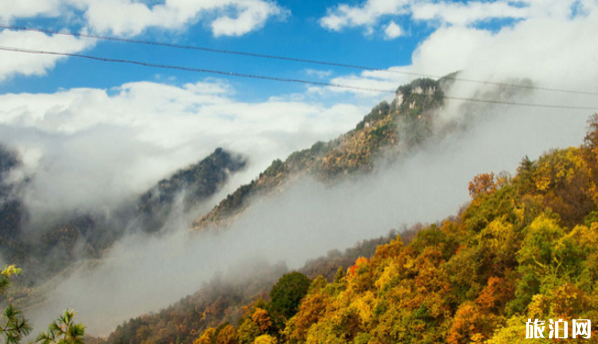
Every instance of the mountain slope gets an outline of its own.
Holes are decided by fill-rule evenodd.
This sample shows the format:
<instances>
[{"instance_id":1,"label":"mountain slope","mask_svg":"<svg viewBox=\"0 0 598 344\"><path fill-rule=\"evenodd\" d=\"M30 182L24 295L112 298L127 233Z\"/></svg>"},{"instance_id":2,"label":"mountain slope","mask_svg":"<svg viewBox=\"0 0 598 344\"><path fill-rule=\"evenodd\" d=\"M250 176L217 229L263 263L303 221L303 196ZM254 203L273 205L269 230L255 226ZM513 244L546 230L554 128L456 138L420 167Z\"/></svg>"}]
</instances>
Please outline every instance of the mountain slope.
<instances>
[{"instance_id":1,"label":"mountain slope","mask_svg":"<svg viewBox=\"0 0 598 344\"><path fill-rule=\"evenodd\" d=\"M303 297L294 315L288 318L281 317L271 305L269 291L284 270L264 266L234 282L213 281L194 295L158 313L133 319L120 326L107 340L108 344L228 343L251 344L268 339L282 344L319 343L385 344L390 343L525 343L525 322L529 319L591 319L595 324L598 320L598 165L598 116L595 116L583 146L551 151L534 161L523 159L515 176L487 174L478 175L470 184L471 203L456 216L426 227L417 226L393 238L382 238L366 241L342 254L332 251L328 255L309 262L300 270L312 280L309 290Z\"/></svg>"},{"instance_id":2,"label":"mountain slope","mask_svg":"<svg viewBox=\"0 0 598 344\"><path fill-rule=\"evenodd\" d=\"M11 170L20 164L16 153L11 151L6 147L0 145L0 238L0 247L4 247L4 259L11 261L25 254L24 250L21 246L18 239L18 231L21 219L22 206L18 199L14 198L15 187L8 180L8 176Z\"/></svg>"},{"instance_id":3,"label":"mountain slope","mask_svg":"<svg viewBox=\"0 0 598 344\"><path fill-rule=\"evenodd\" d=\"M243 276L236 274L232 278L216 278L203 286L195 293L182 299L173 305L152 314L145 314L127 321L120 326L106 339L98 341L107 344L149 344L192 343L198 335L210 327L216 327L229 323L237 323L241 316L246 313L246 305L268 298L268 294L272 286L283 274L288 272L285 266L262 264L258 263L248 269L243 268ZM389 243L396 236L396 232L392 232L387 236L363 241L341 253L335 250L320 258L307 262L300 271L313 279L320 275L328 276L328 281L332 281L339 268L348 269L359 256L372 257L378 245ZM411 231L411 238L420 227L414 227Z\"/></svg>"},{"instance_id":4,"label":"mountain slope","mask_svg":"<svg viewBox=\"0 0 598 344\"><path fill-rule=\"evenodd\" d=\"M149 190L141 196L137 204L138 212L142 218L142 226L146 232L158 231L164 224L167 216L175 205L177 195L182 197L182 208L187 211L206 200L213 195L227 182L230 175L245 169L246 161L241 157L232 155L221 148L217 148L212 154L201 161L184 169L179 170L167 179L160 180L155 187Z\"/></svg>"},{"instance_id":5,"label":"mountain slope","mask_svg":"<svg viewBox=\"0 0 598 344\"><path fill-rule=\"evenodd\" d=\"M398 343L445 343L454 344L477 343L527 343L525 321L536 319L546 322L545 339L533 342L553 342L549 338L548 321L561 319L571 324L572 319L590 319L594 325L598 320L598 114L592 118L591 129L582 146L550 151L535 161L523 158L516 176L487 174L477 175L469 185L471 203L458 216L424 228L408 243L400 235L392 242L378 246L372 258L360 257L348 270L340 270L332 282L320 277L312 280L309 290L302 294L301 301L288 317L283 317L273 302L247 304L245 315L235 324L223 324L205 331L197 337L196 344L219 343L230 339L239 344L265 342L318 344L323 343L381 344ZM275 286L277 293L270 296L278 298L284 275ZM297 288L286 286L288 295L295 295ZM592 327L592 340L582 342L595 342L596 330Z\"/></svg>"},{"instance_id":6,"label":"mountain slope","mask_svg":"<svg viewBox=\"0 0 598 344\"><path fill-rule=\"evenodd\" d=\"M394 100L389 104L385 101L374 107L354 129L329 142L318 142L308 149L292 153L285 161L276 160L262 173L250 183L240 187L217 205L212 211L195 221L193 229L200 230L225 227L231 224L234 218L250 206L252 197L265 195L293 180L305 175L311 175L320 180L330 182L354 173L372 171L376 158L385 155L394 158L413 149L424 142L430 135L434 118L434 111L443 104L444 90L448 84L447 80L418 79L398 89Z\"/></svg>"}]
</instances>

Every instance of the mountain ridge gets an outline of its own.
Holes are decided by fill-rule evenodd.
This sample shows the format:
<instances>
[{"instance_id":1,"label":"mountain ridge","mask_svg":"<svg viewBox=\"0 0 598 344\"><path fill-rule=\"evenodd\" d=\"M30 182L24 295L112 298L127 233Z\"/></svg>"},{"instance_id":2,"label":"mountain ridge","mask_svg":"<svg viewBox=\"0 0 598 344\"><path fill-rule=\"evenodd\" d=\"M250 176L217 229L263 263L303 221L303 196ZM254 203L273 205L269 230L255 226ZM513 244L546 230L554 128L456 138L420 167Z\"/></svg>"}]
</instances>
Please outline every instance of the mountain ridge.
<instances>
[{"instance_id":1,"label":"mountain ridge","mask_svg":"<svg viewBox=\"0 0 598 344\"><path fill-rule=\"evenodd\" d=\"M434 117L433 112L443 105L444 91L450 84L450 75L438 81L426 78L418 79L398 88L394 100L390 103L383 101L372 109L354 129L328 142L317 142L310 148L292 153L284 161L277 159L256 178L249 183L241 186L212 209L209 213L194 221L191 230L200 231L212 228L225 228L232 224L236 218L250 206L249 198L266 195L274 190L305 175L311 175L320 181L333 182L340 179L345 175L371 171L374 167L374 160L384 154L395 157L409 151L422 144L431 133Z\"/></svg>"},{"instance_id":2,"label":"mountain ridge","mask_svg":"<svg viewBox=\"0 0 598 344\"><path fill-rule=\"evenodd\" d=\"M19 166L18 155L8 149L0 147L0 219L0 244L5 260L13 262L24 268L23 279L28 286L57 274L75 260L100 258L108 248L131 229L150 234L159 232L164 225L170 212L174 209L177 196L184 193L182 208L188 210L209 199L228 181L230 176L245 169L247 162L245 158L218 148L207 157L196 163L180 169L158 182L134 201L119 208L108 219L105 215L88 212L81 213L75 210L68 211L61 215L56 223L43 223L41 228L35 228L36 233L40 233L36 240L28 240L23 228L28 225L28 210L23 201L18 196L18 189L27 185L3 183L9 172Z\"/></svg>"}]
</instances>

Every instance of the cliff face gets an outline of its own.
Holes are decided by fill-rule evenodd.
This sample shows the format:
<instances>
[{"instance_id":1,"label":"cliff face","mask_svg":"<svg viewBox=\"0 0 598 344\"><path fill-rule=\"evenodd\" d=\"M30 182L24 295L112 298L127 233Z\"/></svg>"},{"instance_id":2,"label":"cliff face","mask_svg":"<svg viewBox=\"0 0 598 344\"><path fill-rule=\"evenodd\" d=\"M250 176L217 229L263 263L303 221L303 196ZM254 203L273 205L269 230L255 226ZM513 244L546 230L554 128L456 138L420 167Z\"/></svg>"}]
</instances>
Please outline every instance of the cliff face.
<instances>
[{"instance_id":1,"label":"cliff face","mask_svg":"<svg viewBox=\"0 0 598 344\"><path fill-rule=\"evenodd\" d=\"M310 175L324 182L333 182L347 175L374 170L374 161L383 155L393 159L423 143L431 133L435 110L443 104L444 93L440 82L429 79L419 79L398 89L396 98L390 104L384 101L372 109L354 129L329 142L317 142L311 148L292 153L285 161L275 160L269 167L250 183L242 186L223 200L209 213L194 222L192 230L202 230L210 228L224 228L231 224L235 218L250 206L253 197L266 195L294 180L306 175Z\"/></svg>"}]
</instances>

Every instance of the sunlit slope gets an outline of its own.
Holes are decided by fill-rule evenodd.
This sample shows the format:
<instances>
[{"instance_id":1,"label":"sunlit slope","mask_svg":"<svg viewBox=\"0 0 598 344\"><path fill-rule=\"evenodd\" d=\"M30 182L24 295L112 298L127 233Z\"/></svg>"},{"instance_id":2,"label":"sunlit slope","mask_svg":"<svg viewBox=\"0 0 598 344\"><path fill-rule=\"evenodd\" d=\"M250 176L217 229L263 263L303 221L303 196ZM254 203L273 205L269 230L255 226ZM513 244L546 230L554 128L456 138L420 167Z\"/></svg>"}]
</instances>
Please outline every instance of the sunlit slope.
<instances>
[{"instance_id":1,"label":"sunlit slope","mask_svg":"<svg viewBox=\"0 0 598 344\"><path fill-rule=\"evenodd\" d=\"M419 79L398 89L394 100L390 104L384 100L377 106L352 130L329 142L317 142L311 148L292 153L285 161L275 160L269 167L250 183L240 187L217 205L213 210L196 221L193 228L198 230L227 227L235 217L250 206L252 197L266 195L284 184L301 176L309 175L327 183L354 173L371 171L377 158L385 155L390 159L395 159L403 153L411 150L424 142L430 135L434 118L434 110L439 108L443 103L444 94L443 87L447 82L443 79L436 81L429 79Z\"/></svg>"}]
</instances>

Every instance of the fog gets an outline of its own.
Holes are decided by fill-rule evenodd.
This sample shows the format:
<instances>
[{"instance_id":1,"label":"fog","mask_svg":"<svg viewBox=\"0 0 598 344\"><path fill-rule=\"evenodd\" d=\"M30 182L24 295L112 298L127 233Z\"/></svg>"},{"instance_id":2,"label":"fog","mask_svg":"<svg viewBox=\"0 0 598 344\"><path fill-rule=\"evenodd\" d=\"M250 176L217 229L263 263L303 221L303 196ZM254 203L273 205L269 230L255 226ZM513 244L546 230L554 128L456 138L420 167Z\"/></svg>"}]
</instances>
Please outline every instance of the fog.
<instances>
[{"instance_id":1,"label":"fog","mask_svg":"<svg viewBox=\"0 0 598 344\"><path fill-rule=\"evenodd\" d=\"M250 159L246 173L232 180L236 186L248 181L270 164L274 158L287 155L318 140L328 140L351 128L365 110L361 106L349 104L322 105L273 100L249 104L237 101L231 96L235 93L225 82L210 79L180 87L150 82L137 82L124 85L112 90L88 89L75 89L49 94L12 94L0 95L0 142L18 151L23 161L21 168L13 173L12 181L30 180L23 198L35 222L44 221L47 215L70 210L103 212L112 211L131 198L144 192L158 181L179 169L203 159L219 147L241 154Z\"/></svg>"}]
</instances>

